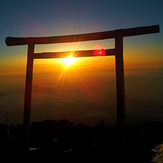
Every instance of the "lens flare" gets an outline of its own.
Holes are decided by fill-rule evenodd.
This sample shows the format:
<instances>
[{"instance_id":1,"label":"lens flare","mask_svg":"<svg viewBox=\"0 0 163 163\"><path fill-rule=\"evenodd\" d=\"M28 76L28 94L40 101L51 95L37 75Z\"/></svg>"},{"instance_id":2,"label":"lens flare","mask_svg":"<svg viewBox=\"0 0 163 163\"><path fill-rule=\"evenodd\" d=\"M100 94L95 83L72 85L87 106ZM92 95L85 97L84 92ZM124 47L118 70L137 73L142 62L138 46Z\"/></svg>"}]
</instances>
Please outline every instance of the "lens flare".
<instances>
[{"instance_id":1,"label":"lens flare","mask_svg":"<svg viewBox=\"0 0 163 163\"><path fill-rule=\"evenodd\" d=\"M72 57L71 55L66 58L63 58L62 61L64 63L66 67L71 66L77 59Z\"/></svg>"}]
</instances>

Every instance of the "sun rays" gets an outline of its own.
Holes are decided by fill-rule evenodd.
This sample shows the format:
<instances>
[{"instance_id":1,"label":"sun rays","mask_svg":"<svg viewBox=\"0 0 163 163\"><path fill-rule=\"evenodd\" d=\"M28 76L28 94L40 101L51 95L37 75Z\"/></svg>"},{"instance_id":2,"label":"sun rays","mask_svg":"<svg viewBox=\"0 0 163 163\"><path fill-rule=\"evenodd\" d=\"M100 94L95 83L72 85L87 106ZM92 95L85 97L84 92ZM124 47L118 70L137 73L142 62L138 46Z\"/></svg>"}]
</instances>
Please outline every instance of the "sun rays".
<instances>
[{"instance_id":1,"label":"sun rays","mask_svg":"<svg viewBox=\"0 0 163 163\"><path fill-rule=\"evenodd\" d=\"M65 65L67 67L72 65L77 59L78 58L73 58L71 55L66 58L61 59L61 60Z\"/></svg>"}]
</instances>

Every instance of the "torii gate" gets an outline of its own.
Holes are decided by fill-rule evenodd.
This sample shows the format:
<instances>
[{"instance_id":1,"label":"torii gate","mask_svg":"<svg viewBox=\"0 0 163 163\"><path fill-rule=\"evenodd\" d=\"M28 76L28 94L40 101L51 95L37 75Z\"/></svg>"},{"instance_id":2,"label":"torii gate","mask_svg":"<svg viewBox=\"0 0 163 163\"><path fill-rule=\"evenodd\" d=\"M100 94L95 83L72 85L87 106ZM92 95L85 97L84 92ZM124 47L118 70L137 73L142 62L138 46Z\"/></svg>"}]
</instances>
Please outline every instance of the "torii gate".
<instances>
[{"instance_id":1,"label":"torii gate","mask_svg":"<svg viewBox=\"0 0 163 163\"><path fill-rule=\"evenodd\" d=\"M28 154L29 149L30 127L30 121L31 103L32 87L33 65L33 59L54 58L60 58L67 57L71 52L61 52L39 53L34 53L34 46L37 44L47 44L77 42L87 41L94 40L99 40L115 38L115 49L105 49L105 56L115 55L116 71L116 82L117 104L117 128L118 140L117 138L118 146L118 162L126 163L126 142L125 119L125 97L124 76L123 53L123 37L148 34L153 33L159 33L160 29L159 30L159 25L153 25L151 26L147 26L137 27L125 29L121 29L110 31L99 32L95 33L91 33L71 35L60 36L46 37L33 37L23 38L7 37L5 41L7 46L24 45L28 45L27 61L26 76L25 90L24 109L24 117L23 121L24 129L24 144L25 150ZM75 51L74 57L83 57L94 56L93 50L86 50L82 51Z\"/></svg>"}]
</instances>

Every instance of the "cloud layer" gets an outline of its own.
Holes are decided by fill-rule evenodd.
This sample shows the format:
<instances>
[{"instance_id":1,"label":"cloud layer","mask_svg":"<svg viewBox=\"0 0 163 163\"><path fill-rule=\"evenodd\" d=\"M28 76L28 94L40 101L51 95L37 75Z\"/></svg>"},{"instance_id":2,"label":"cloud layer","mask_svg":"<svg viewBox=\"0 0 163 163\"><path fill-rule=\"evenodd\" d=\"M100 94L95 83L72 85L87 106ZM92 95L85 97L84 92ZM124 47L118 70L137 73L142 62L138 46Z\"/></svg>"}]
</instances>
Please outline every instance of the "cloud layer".
<instances>
[{"instance_id":1,"label":"cloud layer","mask_svg":"<svg viewBox=\"0 0 163 163\"><path fill-rule=\"evenodd\" d=\"M116 124L116 96L115 73L113 69L109 74L107 68L96 68L96 72L94 69L88 69L86 74L84 69L75 71L69 70L61 76L61 72L45 74L36 74L34 77L32 94L31 117L32 122L46 119L61 119L65 118L80 123L86 123L89 125L93 125L99 123L102 118L105 123L112 125ZM153 120L163 121L163 103L162 99L163 85L163 69L149 69L126 69L125 74L126 107L126 118L127 124L141 123L142 121ZM18 82L17 84L7 83L9 87L0 89L0 123L5 123L5 113L7 110L11 124L12 123L23 123L24 94L24 86Z\"/></svg>"}]
</instances>

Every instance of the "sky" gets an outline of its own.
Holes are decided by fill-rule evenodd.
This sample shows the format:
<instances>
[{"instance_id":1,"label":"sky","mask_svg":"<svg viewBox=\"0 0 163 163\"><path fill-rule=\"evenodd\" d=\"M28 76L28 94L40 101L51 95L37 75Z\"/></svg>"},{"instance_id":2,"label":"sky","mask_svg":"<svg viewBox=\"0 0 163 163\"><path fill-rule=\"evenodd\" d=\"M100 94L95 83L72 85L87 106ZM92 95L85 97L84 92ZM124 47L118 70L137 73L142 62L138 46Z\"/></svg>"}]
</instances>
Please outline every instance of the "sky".
<instances>
[{"instance_id":1,"label":"sky","mask_svg":"<svg viewBox=\"0 0 163 163\"><path fill-rule=\"evenodd\" d=\"M163 45L163 35L162 31L163 23L163 13L162 8L163 4L163 0L135 0L131 1L109 0L57 0L45 0L30 0L26 1L16 0L0 0L0 18L1 22L0 27L0 110L1 113L0 122L4 123L3 114L7 111L10 116L13 123L22 123L24 90L27 54L27 46L7 46L4 39L9 36L14 37L34 37L53 36L88 33L106 31L144 26L159 25L160 29L159 33L137 36L127 37L123 39L124 43L124 59L126 91L127 108L132 108L132 113L128 112L132 120L134 114L139 112L134 110L137 106L142 109L151 108L156 105L158 109L156 114L160 117L162 113L160 108L163 108L161 97L162 93L162 89ZM63 62L57 59L51 60L34 60L33 101L32 105L33 111L31 114L32 120L39 120L45 118L68 118L73 120L72 116L79 117L74 120L81 122L82 117L87 117L84 122L88 122L90 117L96 117L91 121L97 124L96 120L101 120L95 115L99 115L107 121L109 113L111 118L116 116L115 85L114 57L101 57L97 58L79 58L70 68L65 69ZM95 49L96 47L109 48L114 48L114 39L109 40L93 41L86 42L61 44L39 45L35 45L35 52L48 52L57 51ZM44 111L38 111L38 108L45 108L46 106L49 110L45 113ZM64 114L66 106L70 110ZM113 108L111 112L107 110L108 107ZM148 110L149 116L154 113ZM57 112L59 116L52 116ZM97 109L104 108L101 112ZM17 109L15 113L12 108ZM54 96L57 100L52 100ZM51 110L55 106L56 110ZM89 106L92 110L87 110ZM141 114L145 115L145 110ZM74 111L74 108L80 108ZM107 102L108 97L110 102ZM59 93L56 93L58 89Z\"/></svg>"}]
</instances>

